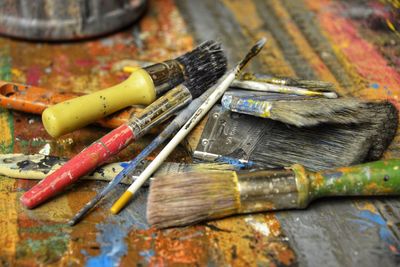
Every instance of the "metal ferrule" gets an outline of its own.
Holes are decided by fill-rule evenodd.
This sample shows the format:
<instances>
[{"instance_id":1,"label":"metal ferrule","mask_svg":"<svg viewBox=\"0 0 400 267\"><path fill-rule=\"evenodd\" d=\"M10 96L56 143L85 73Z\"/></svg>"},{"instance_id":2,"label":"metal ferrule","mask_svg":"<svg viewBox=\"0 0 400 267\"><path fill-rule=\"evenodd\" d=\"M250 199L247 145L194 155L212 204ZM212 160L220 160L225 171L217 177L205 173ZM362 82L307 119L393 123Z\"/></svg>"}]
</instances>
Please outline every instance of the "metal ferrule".
<instances>
[{"instance_id":1,"label":"metal ferrule","mask_svg":"<svg viewBox=\"0 0 400 267\"><path fill-rule=\"evenodd\" d=\"M272 170L237 172L238 182L238 188L240 195L240 205L238 213L244 213L264 211L296 208L300 207L298 202L299 196L295 173L291 170L283 169L285 170Z\"/></svg>"},{"instance_id":2,"label":"metal ferrule","mask_svg":"<svg viewBox=\"0 0 400 267\"><path fill-rule=\"evenodd\" d=\"M149 74L153 80L157 96L159 96L180 84L184 81L184 74L183 69L179 62L175 60L169 60L163 62L152 65L144 68Z\"/></svg>"},{"instance_id":3,"label":"metal ferrule","mask_svg":"<svg viewBox=\"0 0 400 267\"><path fill-rule=\"evenodd\" d=\"M163 96L159 98L150 105L145 108L138 116L130 119L129 124L130 127L134 133L136 138L141 136L148 132L149 129L161 123L166 120L189 103L191 102L192 98L191 92L183 85L180 85L175 88L169 91Z\"/></svg>"}]
</instances>

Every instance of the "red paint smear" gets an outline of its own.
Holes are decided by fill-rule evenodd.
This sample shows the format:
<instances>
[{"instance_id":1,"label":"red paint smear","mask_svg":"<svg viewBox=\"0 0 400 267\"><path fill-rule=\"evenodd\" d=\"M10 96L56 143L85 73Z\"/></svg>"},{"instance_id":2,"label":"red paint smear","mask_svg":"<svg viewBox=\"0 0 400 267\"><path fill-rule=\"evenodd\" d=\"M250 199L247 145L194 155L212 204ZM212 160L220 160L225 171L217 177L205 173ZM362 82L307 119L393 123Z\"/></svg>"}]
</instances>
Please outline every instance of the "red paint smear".
<instances>
[{"instance_id":1,"label":"red paint smear","mask_svg":"<svg viewBox=\"0 0 400 267\"><path fill-rule=\"evenodd\" d=\"M30 85L36 86L40 85L39 84L40 77L42 73L40 68L37 66L33 66L29 68L26 75L26 83Z\"/></svg>"},{"instance_id":2,"label":"red paint smear","mask_svg":"<svg viewBox=\"0 0 400 267\"><path fill-rule=\"evenodd\" d=\"M99 63L98 62L97 60L87 59L77 59L75 62L75 64L81 67L85 67L86 68L95 66Z\"/></svg>"},{"instance_id":3,"label":"red paint smear","mask_svg":"<svg viewBox=\"0 0 400 267\"><path fill-rule=\"evenodd\" d=\"M400 95L400 76L398 72L387 64L386 60L381 55L374 47L373 45L360 37L354 24L348 19L335 14L332 10L340 10L339 8L329 9L325 8L327 5L334 6L330 1L322 1L317 4L308 1L308 5L318 9L317 17L322 28L329 33L329 36L338 48L340 48L343 53L355 68L359 74L371 83L378 83L381 89L386 87L386 92L377 92L372 90L368 90L368 95L375 94L386 96L388 91L395 98Z\"/></svg>"}]
</instances>

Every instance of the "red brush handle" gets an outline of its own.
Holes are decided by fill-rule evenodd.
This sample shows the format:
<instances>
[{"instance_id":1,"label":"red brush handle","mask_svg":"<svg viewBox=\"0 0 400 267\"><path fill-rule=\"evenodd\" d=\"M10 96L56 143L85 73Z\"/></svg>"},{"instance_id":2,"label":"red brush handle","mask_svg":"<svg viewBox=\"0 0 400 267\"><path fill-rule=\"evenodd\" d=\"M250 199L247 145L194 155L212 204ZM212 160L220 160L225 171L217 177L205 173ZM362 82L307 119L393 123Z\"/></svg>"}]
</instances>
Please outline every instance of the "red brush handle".
<instances>
[{"instance_id":1,"label":"red brush handle","mask_svg":"<svg viewBox=\"0 0 400 267\"><path fill-rule=\"evenodd\" d=\"M123 149L132 141L136 138L132 130L127 124L123 124L92 144L44 179L33 187L22 196L21 199L22 204L29 208L33 208L59 192L69 185L73 183L82 176L94 170L98 166L104 163L109 158Z\"/></svg>"}]
</instances>

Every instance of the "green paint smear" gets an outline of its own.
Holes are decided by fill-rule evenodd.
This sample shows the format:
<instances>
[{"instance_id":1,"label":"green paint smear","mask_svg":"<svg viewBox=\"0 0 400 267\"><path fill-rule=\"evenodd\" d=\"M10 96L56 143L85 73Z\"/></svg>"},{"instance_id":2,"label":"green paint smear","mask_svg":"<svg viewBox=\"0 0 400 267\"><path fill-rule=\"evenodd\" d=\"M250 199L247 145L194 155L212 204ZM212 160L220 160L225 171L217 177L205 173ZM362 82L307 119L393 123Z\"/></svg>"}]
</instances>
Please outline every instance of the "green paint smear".
<instances>
[{"instance_id":1,"label":"green paint smear","mask_svg":"<svg viewBox=\"0 0 400 267\"><path fill-rule=\"evenodd\" d=\"M11 79L11 60L10 53L8 45L7 47L0 47L0 79L6 81L10 81ZM0 153L12 153L14 148L14 120L12 115L10 111L6 109L0 107L0 116L7 116L8 126L12 135L11 138L12 141L9 143L0 142Z\"/></svg>"},{"instance_id":2,"label":"green paint smear","mask_svg":"<svg viewBox=\"0 0 400 267\"><path fill-rule=\"evenodd\" d=\"M60 235L51 236L44 240L38 240L28 239L24 241L19 243L17 249L16 254L17 260L26 257L31 258L33 253L36 261L45 264L53 263L59 260L67 249L69 235L65 233L61 233Z\"/></svg>"}]
</instances>

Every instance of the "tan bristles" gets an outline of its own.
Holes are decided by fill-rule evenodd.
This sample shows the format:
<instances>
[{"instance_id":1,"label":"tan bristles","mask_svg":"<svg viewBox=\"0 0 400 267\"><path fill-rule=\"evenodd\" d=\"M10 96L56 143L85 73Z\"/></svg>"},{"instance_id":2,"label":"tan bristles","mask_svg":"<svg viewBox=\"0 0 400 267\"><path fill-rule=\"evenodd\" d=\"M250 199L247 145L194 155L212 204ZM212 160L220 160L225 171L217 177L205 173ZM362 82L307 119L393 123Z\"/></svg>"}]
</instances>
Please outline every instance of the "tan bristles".
<instances>
[{"instance_id":1,"label":"tan bristles","mask_svg":"<svg viewBox=\"0 0 400 267\"><path fill-rule=\"evenodd\" d=\"M149 223L157 228L163 228L175 226L183 226L205 220L213 219L235 214L240 204L239 193L237 186L237 180L235 172L231 171L216 171L206 172L192 172L166 175L156 177L151 180L147 209L147 219Z\"/></svg>"}]
</instances>

